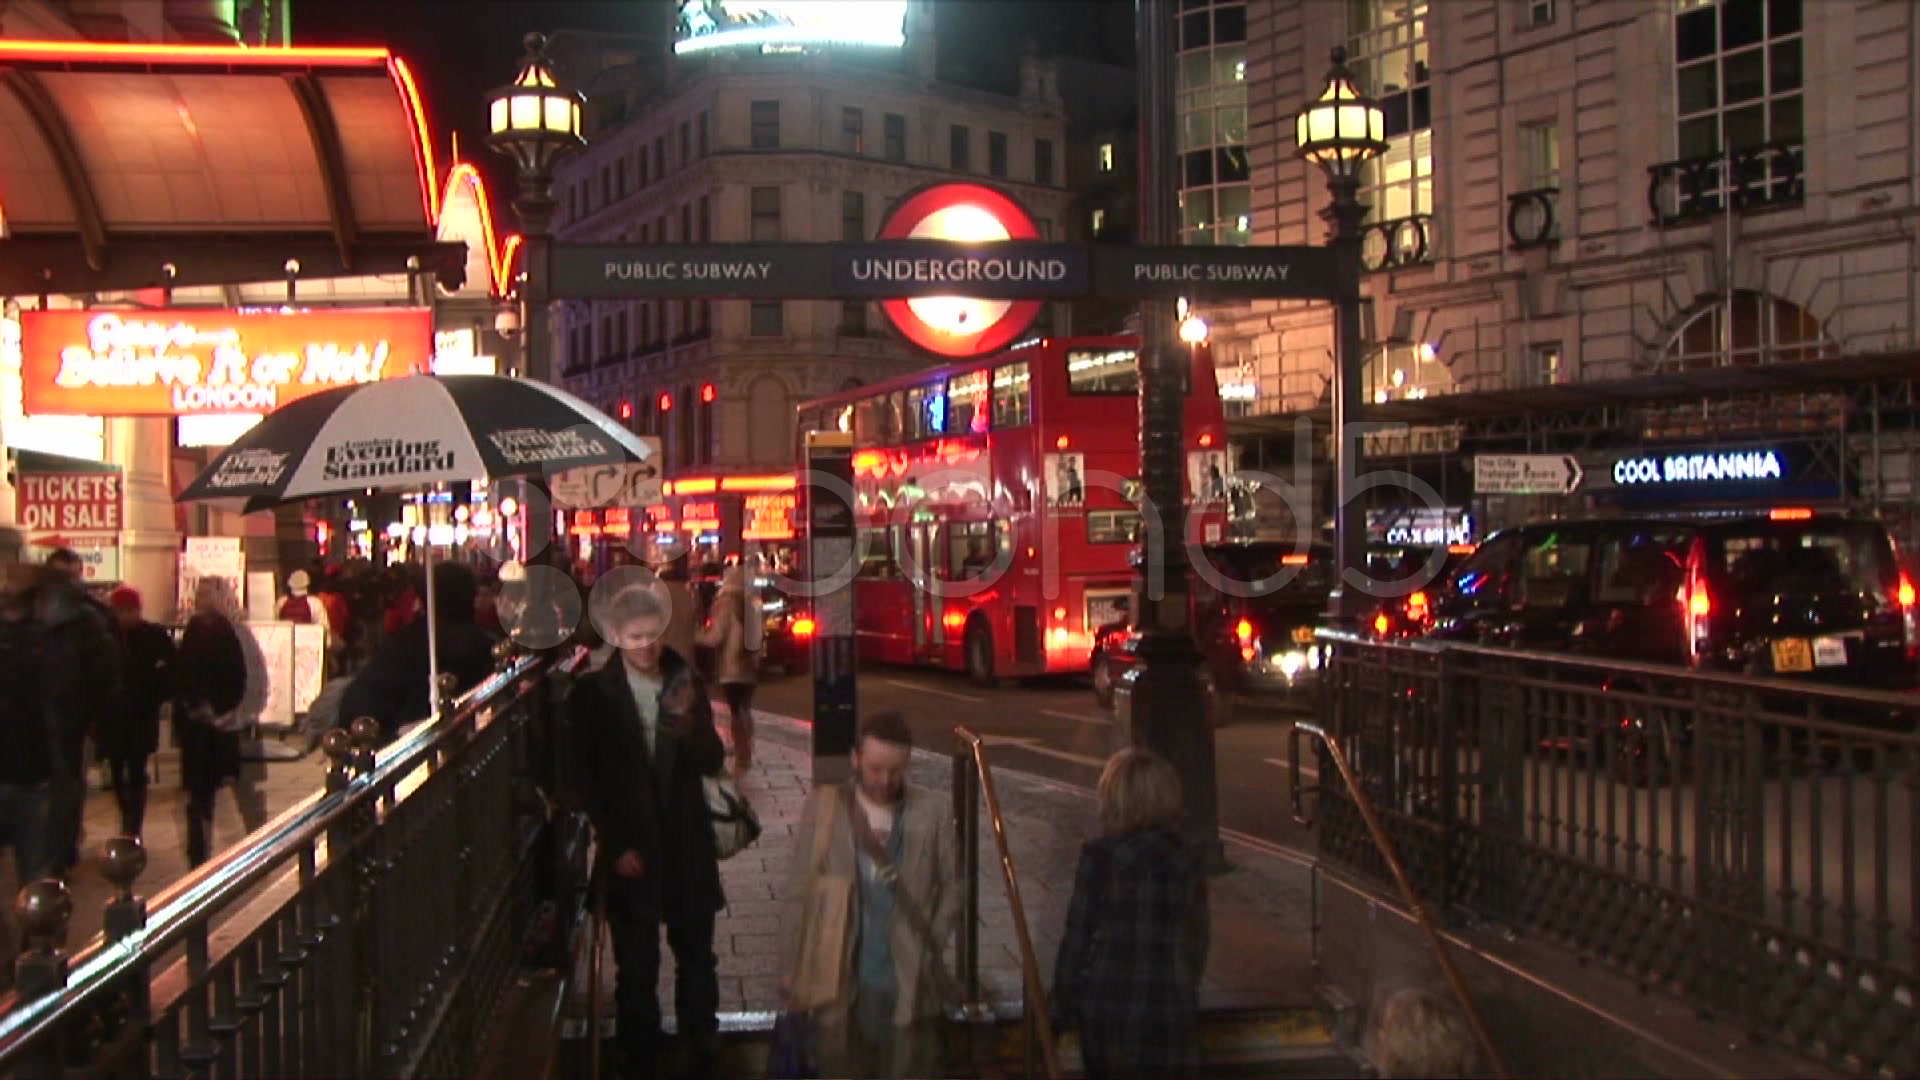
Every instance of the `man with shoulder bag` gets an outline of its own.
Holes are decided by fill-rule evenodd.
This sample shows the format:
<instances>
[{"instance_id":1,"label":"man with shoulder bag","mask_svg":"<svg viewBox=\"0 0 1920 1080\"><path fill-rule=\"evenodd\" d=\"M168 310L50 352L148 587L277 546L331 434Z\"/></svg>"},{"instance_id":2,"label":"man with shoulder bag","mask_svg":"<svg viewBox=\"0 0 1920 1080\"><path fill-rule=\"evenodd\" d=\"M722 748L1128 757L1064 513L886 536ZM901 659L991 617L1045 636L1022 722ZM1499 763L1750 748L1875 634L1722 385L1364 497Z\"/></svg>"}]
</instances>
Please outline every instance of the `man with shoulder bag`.
<instances>
[{"instance_id":1,"label":"man with shoulder bag","mask_svg":"<svg viewBox=\"0 0 1920 1080\"><path fill-rule=\"evenodd\" d=\"M945 956L962 908L958 861L948 801L905 783L913 739L905 717L897 711L873 713L861 724L853 756L854 778L850 785L824 785L816 790L796 841L783 934L783 988L789 1013L804 1013L811 1018L818 1076L860 1078L928 1077L942 1073L944 1028L949 1008L957 1003Z\"/></svg>"},{"instance_id":2,"label":"man with shoulder bag","mask_svg":"<svg viewBox=\"0 0 1920 1080\"><path fill-rule=\"evenodd\" d=\"M633 587L614 595L598 622L615 655L574 684L567 701L583 804L594 825L606 874L606 920L613 939L618 1029L629 1078L656 1076L662 1047L661 1014L657 993L662 927L675 959L675 1010L680 1036L689 1043L692 1076L711 1075L717 1048L719 990L714 940L716 913L725 905L707 782L725 770L725 747L716 730L706 690L688 659L662 643L670 615L663 600L647 587Z\"/></svg>"}]
</instances>

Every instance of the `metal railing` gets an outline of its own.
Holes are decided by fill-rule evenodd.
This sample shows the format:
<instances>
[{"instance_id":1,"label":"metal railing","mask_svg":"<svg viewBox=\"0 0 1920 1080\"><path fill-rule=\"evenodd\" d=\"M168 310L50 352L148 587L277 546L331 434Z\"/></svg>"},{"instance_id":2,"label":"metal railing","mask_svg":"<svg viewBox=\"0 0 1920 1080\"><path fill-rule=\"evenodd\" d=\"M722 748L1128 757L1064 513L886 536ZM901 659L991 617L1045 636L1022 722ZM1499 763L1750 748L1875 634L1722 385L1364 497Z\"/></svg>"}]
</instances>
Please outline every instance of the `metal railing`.
<instances>
[{"instance_id":1,"label":"metal railing","mask_svg":"<svg viewBox=\"0 0 1920 1080\"><path fill-rule=\"evenodd\" d=\"M147 902L132 893L146 855L131 838L109 842L106 869L120 894L109 904L105 932L70 959L58 948L72 904L57 881L29 885L19 907L27 935L16 995L0 999L0 1077L328 1076L354 1078L467 1075L476 1068L490 1011L513 968L534 912L557 736L547 658L525 657L444 709L443 718L376 752L379 730L371 720L329 733L323 744L332 761L325 788Z\"/></svg>"},{"instance_id":2,"label":"metal railing","mask_svg":"<svg viewBox=\"0 0 1920 1080\"><path fill-rule=\"evenodd\" d=\"M1003 816L983 740L963 726L954 729L959 745L953 756L953 792L959 852L966 891L960 946L960 976L970 1012L982 1006L979 976L979 811L984 808L995 840L1020 955L1022 974L1022 1019L1026 1077L1032 1077L1042 1068L1048 1080L1059 1080L1061 1075L1045 987L1029 931Z\"/></svg>"},{"instance_id":3,"label":"metal railing","mask_svg":"<svg viewBox=\"0 0 1920 1080\"><path fill-rule=\"evenodd\" d=\"M1920 698L1766 679L1711 675L1627 662L1428 642L1381 642L1323 631L1333 653L1322 682L1325 728L1351 756L1351 771L1322 768L1318 794L1319 844L1327 861L1379 879L1393 875L1361 809L1369 801L1410 882L1440 910L1553 940L1744 1027L1755 1036L1860 1073L1920 1074L1920 973Z\"/></svg>"}]
</instances>

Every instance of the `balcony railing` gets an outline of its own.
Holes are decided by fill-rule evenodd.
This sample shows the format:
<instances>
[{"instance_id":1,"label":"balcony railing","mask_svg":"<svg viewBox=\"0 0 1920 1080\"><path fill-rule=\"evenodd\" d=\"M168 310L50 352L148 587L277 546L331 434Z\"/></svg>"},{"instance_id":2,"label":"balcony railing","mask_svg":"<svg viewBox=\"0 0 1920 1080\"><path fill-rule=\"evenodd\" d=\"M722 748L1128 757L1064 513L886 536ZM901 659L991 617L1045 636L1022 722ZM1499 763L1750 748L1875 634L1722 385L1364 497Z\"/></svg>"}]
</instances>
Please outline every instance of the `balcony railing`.
<instances>
[{"instance_id":1,"label":"balcony railing","mask_svg":"<svg viewBox=\"0 0 1920 1080\"><path fill-rule=\"evenodd\" d=\"M1775 142L1715 155L1660 163L1649 168L1648 207L1655 225L1662 227L1691 223L1728 211L1728 196L1732 197L1731 210L1744 213L1797 206L1804 202L1804 143Z\"/></svg>"},{"instance_id":2,"label":"balcony railing","mask_svg":"<svg viewBox=\"0 0 1920 1080\"><path fill-rule=\"evenodd\" d=\"M1560 191L1556 186L1511 193L1508 198L1507 231L1512 249L1519 251L1554 245L1560 238L1560 227L1557 204Z\"/></svg>"},{"instance_id":3,"label":"balcony railing","mask_svg":"<svg viewBox=\"0 0 1920 1080\"><path fill-rule=\"evenodd\" d=\"M1431 246L1431 214L1417 214L1393 220L1371 223L1363 227L1361 242L1361 256L1363 269L1368 272L1405 268L1431 263L1432 257Z\"/></svg>"}]
</instances>

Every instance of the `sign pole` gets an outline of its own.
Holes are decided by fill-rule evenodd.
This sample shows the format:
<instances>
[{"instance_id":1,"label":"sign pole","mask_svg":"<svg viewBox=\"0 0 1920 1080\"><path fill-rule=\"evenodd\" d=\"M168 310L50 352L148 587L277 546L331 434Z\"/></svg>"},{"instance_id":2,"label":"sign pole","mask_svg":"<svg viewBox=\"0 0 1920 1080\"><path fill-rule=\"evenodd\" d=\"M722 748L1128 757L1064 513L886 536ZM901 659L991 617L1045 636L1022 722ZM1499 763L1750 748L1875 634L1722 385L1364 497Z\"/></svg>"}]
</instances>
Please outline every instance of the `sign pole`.
<instances>
[{"instance_id":1,"label":"sign pole","mask_svg":"<svg viewBox=\"0 0 1920 1080\"><path fill-rule=\"evenodd\" d=\"M807 442L808 483L804 487L809 547L806 572L816 629L811 655L813 678L812 754L814 783L839 783L849 778L857 727L857 650L853 608L854 570L857 565L855 511L850 499L853 488L853 439L849 433L810 433Z\"/></svg>"}]
</instances>

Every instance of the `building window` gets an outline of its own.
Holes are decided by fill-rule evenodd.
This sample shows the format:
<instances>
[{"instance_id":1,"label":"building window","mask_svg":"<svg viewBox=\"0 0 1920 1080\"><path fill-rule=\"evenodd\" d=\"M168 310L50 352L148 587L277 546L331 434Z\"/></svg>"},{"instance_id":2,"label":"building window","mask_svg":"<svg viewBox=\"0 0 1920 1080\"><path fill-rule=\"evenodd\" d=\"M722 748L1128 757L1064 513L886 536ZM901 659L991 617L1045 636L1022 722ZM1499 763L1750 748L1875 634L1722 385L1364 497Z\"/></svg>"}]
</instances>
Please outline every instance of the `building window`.
<instances>
[{"instance_id":1,"label":"building window","mask_svg":"<svg viewBox=\"0 0 1920 1080\"><path fill-rule=\"evenodd\" d=\"M864 336L868 333L867 314L867 305L864 300L842 300L840 322L840 334L850 336Z\"/></svg>"},{"instance_id":2,"label":"building window","mask_svg":"<svg viewBox=\"0 0 1920 1080\"><path fill-rule=\"evenodd\" d=\"M1789 363L1831 358L1839 352L1818 318L1794 303L1754 291L1738 290L1730 306L1723 298L1708 298L1667 342L1661 361L1662 368L1695 369L1759 363Z\"/></svg>"},{"instance_id":3,"label":"building window","mask_svg":"<svg viewBox=\"0 0 1920 1080\"><path fill-rule=\"evenodd\" d=\"M1526 14L1525 25L1529 28L1541 28L1553 25L1556 15L1555 0L1525 0Z\"/></svg>"},{"instance_id":4,"label":"building window","mask_svg":"<svg viewBox=\"0 0 1920 1080\"><path fill-rule=\"evenodd\" d=\"M692 204L683 204L680 208L679 235L682 243L693 242Z\"/></svg>"},{"instance_id":5,"label":"building window","mask_svg":"<svg viewBox=\"0 0 1920 1080\"><path fill-rule=\"evenodd\" d=\"M1105 173L1114 171L1115 165L1115 149L1113 143L1101 143L1098 148L1097 165L1098 171Z\"/></svg>"},{"instance_id":6,"label":"building window","mask_svg":"<svg viewBox=\"0 0 1920 1080\"><path fill-rule=\"evenodd\" d=\"M860 242L866 240L864 193L856 191L845 191L843 195L841 240L851 242Z\"/></svg>"},{"instance_id":7,"label":"building window","mask_svg":"<svg viewBox=\"0 0 1920 1080\"><path fill-rule=\"evenodd\" d=\"M703 159L709 154L709 135L708 114L704 110L698 114L696 121L696 153L698 158Z\"/></svg>"},{"instance_id":8,"label":"building window","mask_svg":"<svg viewBox=\"0 0 1920 1080\"><path fill-rule=\"evenodd\" d=\"M682 121L678 126L678 165L682 168L686 167L692 160L692 138L690 121Z\"/></svg>"},{"instance_id":9,"label":"building window","mask_svg":"<svg viewBox=\"0 0 1920 1080\"><path fill-rule=\"evenodd\" d=\"M1181 240L1186 243L1245 245L1251 238L1246 69L1246 14L1243 0L1213 3L1193 0L1180 15L1178 68L1176 74L1176 115L1181 166Z\"/></svg>"},{"instance_id":10,"label":"building window","mask_svg":"<svg viewBox=\"0 0 1920 1080\"><path fill-rule=\"evenodd\" d=\"M1090 235L1097 238L1102 234L1106 221L1106 210L1102 208L1095 208L1091 211L1090 220Z\"/></svg>"},{"instance_id":11,"label":"building window","mask_svg":"<svg viewBox=\"0 0 1920 1080\"><path fill-rule=\"evenodd\" d=\"M753 187L750 192L751 223L749 239L753 241L778 241L781 236L781 189L777 187Z\"/></svg>"},{"instance_id":12,"label":"building window","mask_svg":"<svg viewBox=\"0 0 1920 1080\"><path fill-rule=\"evenodd\" d=\"M1523 190L1556 189L1560 188L1560 160L1557 122L1542 122L1522 125L1520 129L1520 147Z\"/></svg>"},{"instance_id":13,"label":"building window","mask_svg":"<svg viewBox=\"0 0 1920 1080\"><path fill-rule=\"evenodd\" d=\"M1675 55L1678 68L1678 146L1681 159L1703 158L1771 143L1799 144L1804 140L1802 0L1728 0L1720 3L1684 0L1675 24Z\"/></svg>"},{"instance_id":14,"label":"building window","mask_svg":"<svg viewBox=\"0 0 1920 1080\"><path fill-rule=\"evenodd\" d=\"M890 161L902 162L906 160L906 121L904 116L890 113L884 115L883 123L884 157Z\"/></svg>"},{"instance_id":15,"label":"building window","mask_svg":"<svg viewBox=\"0 0 1920 1080\"><path fill-rule=\"evenodd\" d=\"M639 186L643 188L651 184L653 179L650 167L650 161L644 144L636 156L637 170L639 178Z\"/></svg>"},{"instance_id":16,"label":"building window","mask_svg":"<svg viewBox=\"0 0 1920 1080\"><path fill-rule=\"evenodd\" d=\"M1427 28L1428 0L1360 0L1349 8L1352 39L1348 51L1357 59L1351 64L1364 88L1377 97L1384 114L1388 151L1364 167L1361 200L1369 205L1369 222L1389 222L1433 213L1432 112ZM1431 236L1426 249L1431 254Z\"/></svg>"},{"instance_id":17,"label":"building window","mask_svg":"<svg viewBox=\"0 0 1920 1080\"><path fill-rule=\"evenodd\" d=\"M776 101L752 101L750 108L750 145L752 149L778 149L780 145L780 103Z\"/></svg>"},{"instance_id":18,"label":"building window","mask_svg":"<svg viewBox=\"0 0 1920 1080\"><path fill-rule=\"evenodd\" d=\"M1034 142L1034 164L1033 175L1036 184L1050 185L1054 183L1054 145L1051 139L1037 138Z\"/></svg>"},{"instance_id":19,"label":"building window","mask_svg":"<svg viewBox=\"0 0 1920 1080\"><path fill-rule=\"evenodd\" d=\"M627 180L626 161L623 157L614 161L615 186L617 199L624 199L627 193Z\"/></svg>"},{"instance_id":20,"label":"building window","mask_svg":"<svg viewBox=\"0 0 1920 1080\"><path fill-rule=\"evenodd\" d=\"M950 169L961 172L970 171L971 132L967 126L955 124L950 127Z\"/></svg>"},{"instance_id":21,"label":"building window","mask_svg":"<svg viewBox=\"0 0 1920 1080\"><path fill-rule=\"evenodd\" d=\"M864 111L856 107L845 107L842 111L842 150L854 154L864 154Z\"/></svg>"},{"instance_id":22,"label":"building window","mask_svg":"<svg viewBox=\"0 0 1920 1080\"><path fill-rule=\"evenodd\" d=\"M992 177L1005 178L1008 174L1008 141L1005 133L989 131L988 136L988 172Z\"/></svg>"},{"instance_id":23,"label":"building window","mask_svg":"<svg viewBox=\"0 0 1920 1080\"><path fill-rule=\"evenodd\" d=\"M1566 381L1566 374L1563 362L1563 352L1561 344L1557 343L1535 345L1530 349L1529 384L1537 386L1550 386L1559 385Z\"/></svg>"},{"instance_id":24,"label":"building window","mask_svg":"<svg viewBox=\"0 0 1920 1080\"><path fill-rule=\"evenodd\" d=\"M784 304L780 301L756 301L751 304L749 334L754 337L780 337L784 332Z\"/></svg>"},{"instance_id":25,"label":"building window","mask_svg":"<svg viewBox=\"0 0 1920 1080\"><path fill-rule=\"evenodd\" d=\"M711 241L711 221L709 200L708 196L702 195L699 201L696 222L698 233L697 239L702 242Z\"/></svg>"},{"instance_id":26,"label":"building window","mask_svg":"<svg viewBox=\"0 0 1920 1080\"><path fill-rule=\"evenodd\" d=\"M656 179L664 178L666 174L665 157L665 142L664 135L653 138L652 142L653 170Z\"/></svg>"}]
</instances>

